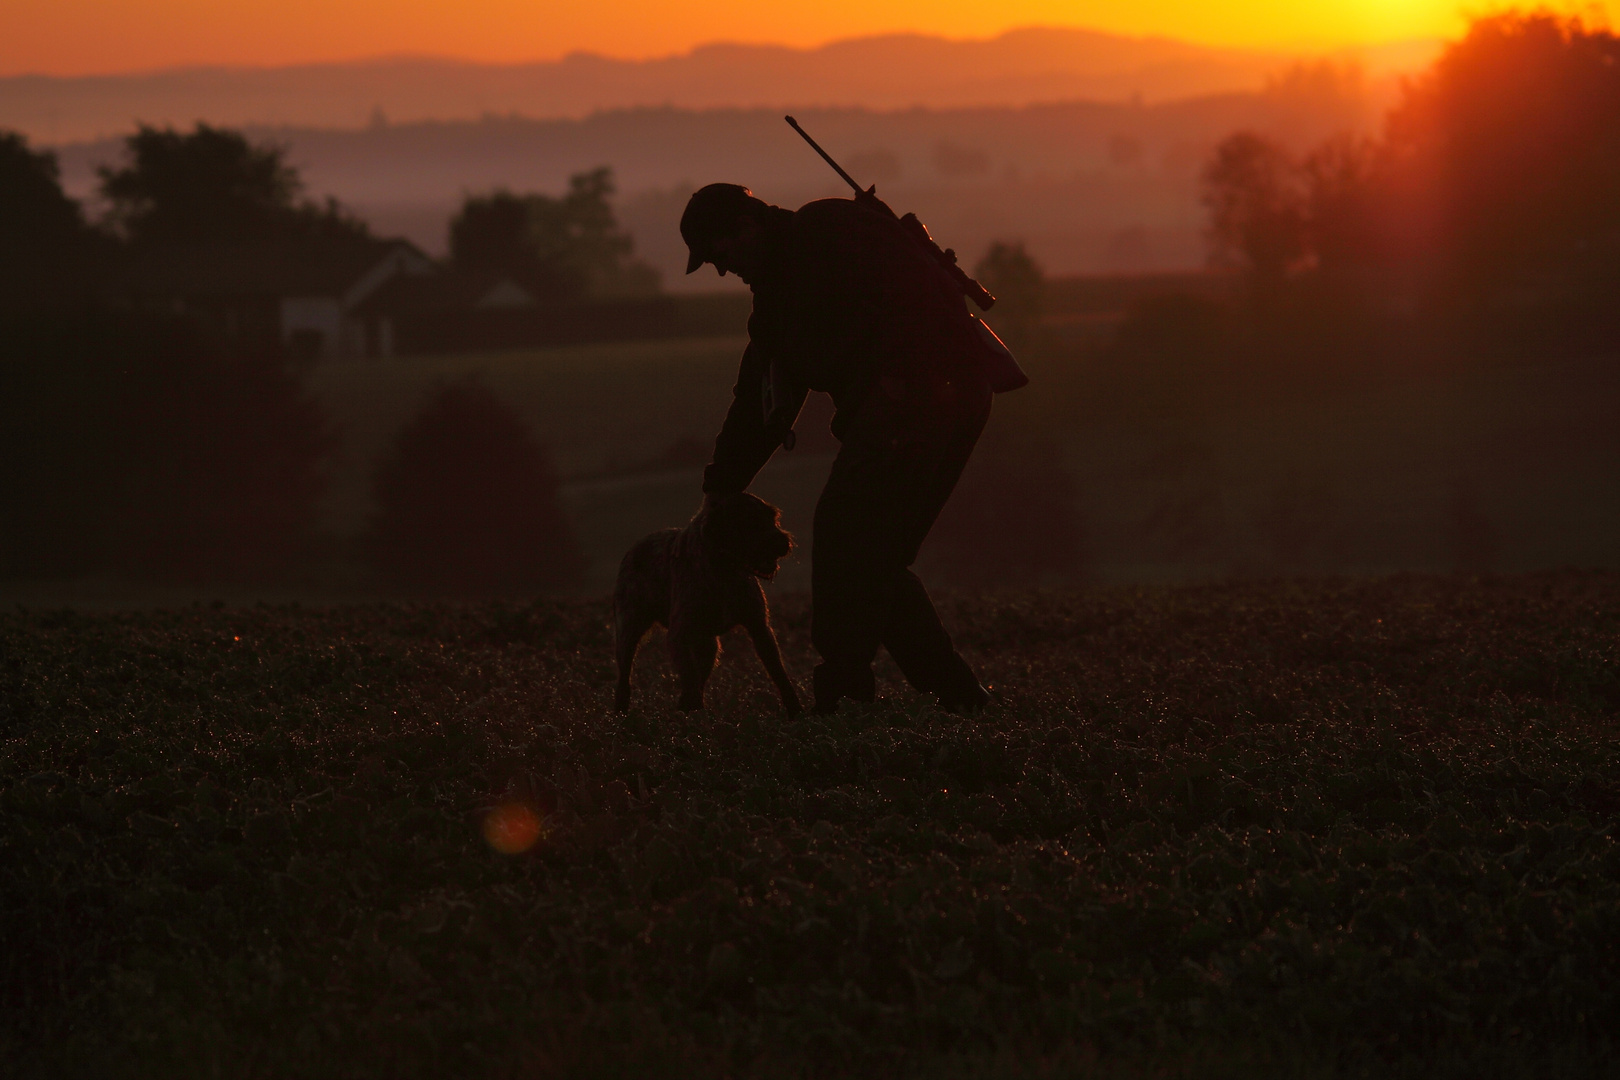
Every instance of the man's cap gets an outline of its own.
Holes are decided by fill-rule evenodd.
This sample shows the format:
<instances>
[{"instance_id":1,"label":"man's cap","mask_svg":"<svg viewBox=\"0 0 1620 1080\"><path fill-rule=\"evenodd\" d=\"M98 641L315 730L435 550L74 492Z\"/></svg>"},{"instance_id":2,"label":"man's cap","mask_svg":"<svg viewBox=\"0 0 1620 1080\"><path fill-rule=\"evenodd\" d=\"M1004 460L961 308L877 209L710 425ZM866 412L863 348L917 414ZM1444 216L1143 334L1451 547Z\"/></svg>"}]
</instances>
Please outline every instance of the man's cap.
<instances>
[{"instance_id":1,"label":"man's cap","mask_svg":"<svg viewBox=\"0 0 1620 1080\"><path fill-rule=\"evenodd\" d=\"M701 188L691 196L681 219L680 232L689 249L689 257L686 274L694 272L710 258L709 243L712 239L735 235L738 230L738 219L756 200L749 189L740 185L725 183L714 183Z\"/></svg>"}]
</instances>

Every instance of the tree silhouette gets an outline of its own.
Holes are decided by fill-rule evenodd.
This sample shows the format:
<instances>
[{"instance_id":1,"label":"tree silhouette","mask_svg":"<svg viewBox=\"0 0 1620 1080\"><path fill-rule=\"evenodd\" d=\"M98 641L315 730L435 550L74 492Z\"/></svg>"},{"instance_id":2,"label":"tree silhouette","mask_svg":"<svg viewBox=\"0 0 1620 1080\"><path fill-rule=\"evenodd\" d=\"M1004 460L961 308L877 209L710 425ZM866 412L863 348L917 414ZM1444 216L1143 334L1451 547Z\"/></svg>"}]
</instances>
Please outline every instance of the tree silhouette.
<instances>
[{"instance_id":1,"label":"tree silhouette","mask_svg":"<svg viewBox=\"0 0 1620 1080\"><path fill-rule=\"evenodd\" d=\"M31 150L24 135L0 131L0 308L20 307L48 296L82 289L93 272L93 262L102 244L86 225L80 205L65 195L60 184L57 158L51 152Z\"/></svg>"},{"instance_id":2,"label":"tree silhouette","mask_svg":"<svg viewBox=\"0 0 1620 1080\"><path fill-rule=\"evenodd\" d=\"M1271 288L1282 282L1305 254L1305 215L1298 171L1282 147L1252 132L1239 132L1221 141L1203 175L1203 199L1210 212L1210 236L1216 263L1245 268L1258 288Z\"/></svg>"},{"instance_id":3,"label":"tree silhouette","mask_svg":"<svg viewBox=\"0 0 1620 1080\"><path fill-rule=\"evenodd\" d=\"M12 132L0 132L0 251L10 255L22 251L39 251L77 236L85 226L79 204L66 196L60 186L58 161L52 152L31 150L24 135Z\"/></svg>"},{"instance_id":4,"label":"tree silhouette","mask_svg":"<svg viewBox=\"0 0 1620 1080\"><path fill-rule=\"evenodd\" d=\"M272 353L223 355L195 346L167 350L121 374L118 436L128 458L114 467L123 480L126 533L116 542L117 566L135 576L167 580L260 582L280 579L308 552L326 485L326 461L335 444L327 415L297 372ZM194 329L176 331L182 340L194 340Z\"/></svg>"},{"instance_id":5,"label":"tree silhouette","mask_svg":"<svg viewBox=\"0 0 1620 1080\"><path fill-rule=\"evenodd\" d=\"M453 263L463 271L511 278L548 298L573 297L584 292L585 283L567 267L549 262L542 258L531 236L532 203L544 196L520 196L507 191L497 191L483 196L468 196L450 226L450 252Z\"/></svg>"},{"instance_id":6,"label":"tree silhouette","mask_svg":"<svg viewBox=\"0 0 1620 1080\"><path fill-rule=\"evenodd\" d=\"M183 319L146 312L92 309L13 325L0 338L0 523L0 577L67 577L102 574L185 582L261 582L282 577L308 549L325 485L324 461L333 444L325 413L294 373L272 355L217 354Z\"/></svg>"},{"instance_id":7,"label":"tree silhouette","mask_svg":"<svg viewBox=\"0 0 1620 1080\"><path fill-rule=\"evenodd\" d=\"M1620 192L1620 38L1607 31L1587 29L1580 21L1539 12L1478 18L1425 75L1407 84L1378 141L1337 136L1296 163L1280 147L1253 133L1238 133L1221 142L1202 177L1216 262L1243 267L1269 293L1303 270L1328 280L1338 301L1369 288L1397 308L1440 313L1495 339L1504 328L1577 342L1606 339L1620 324Z\"/></svg>"},{"instance_id":8,"label":"tree silhouette","mask_svg":"<svg viewBox=\"0 0 1620 1080\"><path fill-rule=\"evenodd\" d=\"M190 134L143 125L125 140L128 164L120 168L100 167L100 193L110 203L109 222L134 243L189 241L245 242L300 237L365 238L366 226L345 212L334 199L322 205L298 200L304 187L296 169L286 163L284 148L252 144L238 132L198 124Z\"/></svg>"},{"instance_id":9,"label":"tree silhouette","mask_svg":"<svg viewBox=\"0 0 1620 1080\"><path fill-rule=\"evenodd\" d=\"M633 239L620 229L610 202L615 190L611 169L604 167L572 176L567 193L559 198L535 193L519 195L502 189L483 196L469 196L450 225L450 256L457 267L471 272L507 276L549 298L566 298L584 295L623 295L656 292L658 273L632 257Z\"/></svg>"},{"instance_id":10,"label":"tree silhouette","mask_svg":"<svg viewBox=\"0 0 1620 1080\"><path fill-rule=\"evenodd\" d=\"M1300 167L1305 190L1303 223L1305 262L1331 273L1366 263L1373 250L1374 216L1370 186L1376 159L1377 148L1368 140L1343 134L1322 144L1306 156Z\"/></svg>"},{"instance_id":11,"label":"tree silhouette","mask_svg":"<svg viewBox=\"0 0 1620 1080\"><path fill-rule=\"evenodd\" d=\"M1394 225L1420 220L1441 285L1450 298L1478 314L1502 309L1613 308L1613 289L1620 284L1620 40L1608 31L1587 30L1580 21L1538 12L1477 19L1464 39L1450 47L1423 78L1412 84L1387 122L1385 180Z\"/></svg>"},{"instance_id":12,"label":"tree silhouette","mask_svg":"<svg viewBox=\"0 0 1620 1080\"><path fill-rule=\"evenodd\" d=\"M994 323L1003 336L1026 341L1039 325L1044 309L1045 276L1041 267L1027 252L1022 241L1012 242L995 241L974 269L974 276L997 298Z\"/></svg>"},{"instance_id":13,"label":"tree silhouette","mask_svg":"<svg viewBox=\"0 0 1620 1080\"><path fill-rule=\"evenodd\" d=\"M393 585L409 591L484 596L530 593L575 583L584 569L584 558L558 502L558 480L549 456L522 418L486 388L471 380L439 386L422 410L401 431L390 456L372 474L376 508L367 544L373 566Z\"/></svg>"}]
</instances>

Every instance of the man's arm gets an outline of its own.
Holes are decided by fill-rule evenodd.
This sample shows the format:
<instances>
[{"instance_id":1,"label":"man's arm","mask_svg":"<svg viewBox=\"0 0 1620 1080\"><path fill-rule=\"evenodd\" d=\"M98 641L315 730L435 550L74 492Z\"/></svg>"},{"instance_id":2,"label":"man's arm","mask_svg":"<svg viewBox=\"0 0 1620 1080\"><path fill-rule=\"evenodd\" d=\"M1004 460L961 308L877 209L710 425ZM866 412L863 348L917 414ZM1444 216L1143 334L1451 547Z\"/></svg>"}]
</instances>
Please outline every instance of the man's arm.
<instances>
[{"instance_id":1,"label":"man's arm","mask_svg":"<svg viewBox=\"0 0 1620 1080\"><path fill-rule=\"evenodd\" d=\"M716 441L711 463L705 469L703 487L705 493L731 493L745 490L782 441L781 433L772 435L765 426L761 393L761 386L766 366L763 352L750 343L743 356L732 403Z\"/></svg>"}]
</instances>

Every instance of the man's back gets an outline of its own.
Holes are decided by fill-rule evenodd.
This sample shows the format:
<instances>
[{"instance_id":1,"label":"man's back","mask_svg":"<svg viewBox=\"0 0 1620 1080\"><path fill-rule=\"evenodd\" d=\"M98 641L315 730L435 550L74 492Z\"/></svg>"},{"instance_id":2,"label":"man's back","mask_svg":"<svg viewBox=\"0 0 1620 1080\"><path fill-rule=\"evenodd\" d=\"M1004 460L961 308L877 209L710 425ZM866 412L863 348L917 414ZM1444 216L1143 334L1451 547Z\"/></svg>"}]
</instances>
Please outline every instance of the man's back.
<instances>
[{"instance_id":1,"label":"man's back","mask_svg":"<svg viewBox=\"0 0 1620 1080\"><path fill-rule=\"evenodd\" d=\"M942 375L974 360L972 332L960 291L895 219L848 199L817 200L778 220L772 258L755 290L755 313L749 324L752 339L766 354L780 354L804 385L842 399L881 375L912 379Z\"/></svg>"}]
</instances>

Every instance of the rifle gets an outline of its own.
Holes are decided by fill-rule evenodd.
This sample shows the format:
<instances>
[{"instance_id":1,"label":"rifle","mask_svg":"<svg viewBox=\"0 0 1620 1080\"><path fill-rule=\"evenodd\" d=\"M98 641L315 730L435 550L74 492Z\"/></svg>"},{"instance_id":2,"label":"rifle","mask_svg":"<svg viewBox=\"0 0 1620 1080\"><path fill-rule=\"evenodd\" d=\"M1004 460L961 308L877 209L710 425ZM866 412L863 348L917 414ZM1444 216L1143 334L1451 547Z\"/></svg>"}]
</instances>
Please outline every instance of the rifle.
<instances>
[{"instance_id":1,"label":"rifle","mask_svg":"<svg viewBox=\"0 0 1620 1080\"><path fill-rule=\"evenodd\" d=\"M875 185L863 189L799 124L793 116L789 115L784 119L855 192L856 201L898 220L912 238L923 246L966 296L982 310L989 311L997 299L979 282L967 274L958 264L955 249L942 249L931 236L926 227L914 213L899 216L875 194Z\"/></svg>"}]
</instances>

